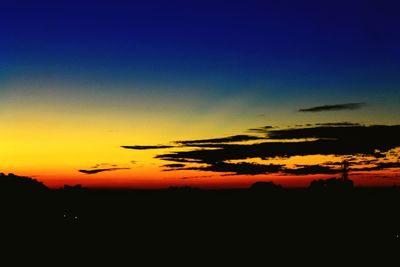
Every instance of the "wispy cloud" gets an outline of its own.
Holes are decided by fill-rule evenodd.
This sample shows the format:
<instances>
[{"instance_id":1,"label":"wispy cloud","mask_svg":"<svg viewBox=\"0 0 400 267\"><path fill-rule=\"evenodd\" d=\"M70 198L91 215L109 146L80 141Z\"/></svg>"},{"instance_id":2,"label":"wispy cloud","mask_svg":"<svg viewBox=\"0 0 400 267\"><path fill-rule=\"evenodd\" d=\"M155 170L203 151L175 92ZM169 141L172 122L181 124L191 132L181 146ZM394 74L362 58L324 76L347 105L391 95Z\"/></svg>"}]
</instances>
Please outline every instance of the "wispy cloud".
<instances>
[{"instance_id":1,"label":"wispy cloud","mask_svg":"<svg viewBox=\"0 0 400 267\"><path fill-rule=\"evenodd\" d=\"M162 166L170 168L176 168L183 167L186 165L184 164L174 163L176 164L167 164Z\"/></svg>"},{"instance_id":2,"label":"wispy cloud","mask_svg":"<svg viewBox=\"0 0 400 267\"><path fill-rule=\"evenodd\" d=\"M103 172L111 171L122 170L127 170L131 168L103 168L105 169L100 169L84 170L77 170L80 172L86 174L95 174Z\"/></svg>"},{"instance_id":3,"label":"wispy cloud","mask_svg":"<svg viewBox=\"0 0 400 267\"><path fill-rule=\"evenodd\" d=\"M120 147L126 149L141 150L162 149L182 147L191 146L203 146L208 147L212 146L216 144L221 144L237 142L243 142L247 141L265 139L264 137L255 136L249 135L233 135L235 136L230 136L218 138L206 139L191 140L175 141L171 142L177 145L137 145L129 146L125 145Z\"/></svg>"},{"instance_id":4,"label":"wispy cloud","mask_svg":"<svg viewBox=\"0 0 400 267\"><path fill-rule=\"evenodd\" d=\"M318 123L315 125L320 126L360 126L363 124L348 122L334 122L332 123Z\"/></svg>"},{"instance_id":5,"label":"wispy cloud","mask_svg":"<svg viewBox=\"0 0 400 267\"><path fill-rule=\"evenodd\" d=\"M256 136L246 135L233 135L235 136L230 136L226 137L209 139L192 140L184 141L175 141L175 143L182 145L188 145L207 144L226 143L247 141L264 139L266 138Z\"/></svg>"},{"instance_id":6,"label":"wispy cloud","mask_svg":"<svg viewBox=\"0 0 400 267\"><path fill-rule=\"evenodd\" d=\"M101 167L104 168L112 167L113 168L118 166L117 164L105 163L101 163L97 164L92 167L92 169L96 169Z\"/></svg>"},{"instance_id":7,"label":"wispy cloud","mask_svg":"<svg viewBox=\"0 0 400 267\"><path fill-rule=\"evenodd\" d=\"M260 128L254 128L248 129L248 132L261 133L259 132L264 133L266 131L267 131L275 127L271 126L267 125L269 126L258 127Z\"/></svg>"},{"instance_id":8,"label":"wispy cloud","mask_svg":"<svg viewBox=\"0 0 400 267\"><path fill-rule=\"evenodd\" d=\"M173 148L175 146L161 145L156 145L152 146L152 145L147 146L143 145L136 145L132 146L120 146L125 149L142 150L159 149Z\"/></svg>"},{"instance_id":9,"label":"wispy cloud","mask_svg":"<svg viewBox=\"0 0 400 267\"><path fill-rule=\"evenodd\" d=\"M329 166L313 165L304 165L304 166L297 168L292 168L290 169L288 168L284 170L284 173L288 174L299 175L321 174L335 174L341 172L341 170L337 168L327 167Z\"/></svg>"},{"instance_id":10,"label":"wispy cloud","mask_svg":"<svg viewBox=\"0 0 400 267\"><path fill-rule=\"evenodd\" d=\"M300 109L297 111L302 112L317 112L330 111L349 110L354 110L359 109L367 105L365 104L367 103L360 102L358 103L348 103L342 104L326 105L313 107L309 108Z\"/></svg>"}]
</instances>

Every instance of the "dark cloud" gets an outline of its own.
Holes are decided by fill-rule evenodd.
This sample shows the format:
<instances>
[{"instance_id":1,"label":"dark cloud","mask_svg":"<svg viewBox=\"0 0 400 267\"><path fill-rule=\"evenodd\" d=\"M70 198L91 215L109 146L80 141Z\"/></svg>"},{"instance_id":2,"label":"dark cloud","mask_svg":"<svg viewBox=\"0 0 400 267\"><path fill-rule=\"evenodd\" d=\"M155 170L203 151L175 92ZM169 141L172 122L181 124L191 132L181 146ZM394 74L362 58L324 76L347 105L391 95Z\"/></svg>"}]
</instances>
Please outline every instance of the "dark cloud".
<instances>
[{"instance_id":1,"label":"dark cloud","mask_svg":"<svg viewBox=\"0 0 400 267\"><path fill-rule=\"evenodd\" d=\"M86 174L96 174L102 172L112 171L121 170L126 170L131 168L103 168L105 169L100 169L84 170L77 170L80 172Z\"/></svg>"},{"instance_id":2,"label":"dark cloud","mask_svg":"<svg viewBox=\"0 0 400 267\"><path fill-rule=\"evenodd\" d=\"M198 176L188 176L182 177L179 179L183 180L194 179L198 179L209 178L217 176L215 175L202 175Z\"/></svg>"},{"instance_id":3,"label":"dark cloud","mask_svg":"<svg viewBox=\"0 0 400 267\"><path fill-rule=\"evenodd\" d=\"M348 159L353 166L369 165L370 170L374 170L400 167L395 164L380 164L386 159L388 151L400 146L400 125L376 125L368 126L347 122L339 122L335 123L323 123L293 128L277 129L268 126L266 127L254 128L265 137L256 137L245 135L237 135L229 137L199 140L178 141L180 147L189 148L184 151L176 151L156 155L155 158L172 162L163 166L171 170L196 170L251 175L271 173L277 173L297 175L316 174L334 174L340 172L340 162L328 162L317 165L299 165L295 168L288 168L284 165L274 164L260 164L247 162L252 159L270 160L276 158L287 159L293 156L324 155L333 155ZM263 140L257 143L246 141ZM239 141L244 143L237 144L229 143ZM237 163L230 162L233 160L241 161Z\"/></svg>"},{"instance_id":4,"label":"dark cloud","mask_svg":"<svg viewBox=\"0 0 400 267\"><path fill-rule=\"evenodd\" d=\"M288 174L299 175L320 174L336 174L341 172L341 170L325 166L317 165L305 165L299 168L290 169L286 169L285 168L284 173Z\"/></svg>"},{"instance_id":5,"label":"dark cloud","mask_svg":"<svg viewBox=\"0 0 400 267\"><path fill-rule=\"evenodd\" d=\"M272 142L266 142L257 144L227 145L215 145L219 149L196 149L188 151L182 151L165 154L157 155L156 158L173 161L186 162L193 162L210 164L212 163L223 162L229 160L244 160L250 158L260 158L264 159L278 156L285 157L297 155L301 154L305 155L314 154L319 154L320 150L321 142L330 142L328 141L320 141L318 142L298 142L294 143ZM334 148L334 143L330 147Z\"/></svg>"},{"instance_id":6,"label":"dark cloud","mask_svg":"<svg viewBox=\"0 0 400 267\"><path fill-rule=\"evenodd\" d=\"M196 149L188 151L182 151L159 155L155 157L166 160L185 162L196 162L207 163L222 162L228 160L242 160L252 158L258 158L265 159L277 157L284 157L312 155L344 155L363 154L377 157L382 153L387 151L400 145L400 139L396 137L400 135L400 128L389 128L380 127L372 129L366 128L356 130L354 129L348 129L345 131L338 131L335 133L309 129L303 129L281 132L276 132L271 134L271 139L292 139L296 138L301 139L314 137L318 140L291 142L264 142L256 144L221 145L217 144L214 149ZM386 138L376 138L376 136L383 136ZM355 134L359 131L359 135Z\"/></svg>"},{"instance_id":7,"label":"dark cloud","mask_svg":"<svg viewBox=\"0 0 400 267\"><path fill-rule=\"evenodd\" d=\"M342 172L340 169L335 169L330 167L317 165L307 165L301 166L297 168L284 168L284 164L262 164L242 162L240 163L234 163L218 162L216 163L212 163L207 166L199 167L190 167L174 169L175 170L196 170L218 172L222 172L231 173L235 175L255 175L273 173L277 173L297 175L322 174L334 174Z\"/></svg>"},{"instance_id":8,"label":"dark cloud","mask_svg":"<svg viewBox=\"0 0 400 267\"><path fill-rule=\"evenodd\" d=\"M199 158L199 160L187 158L175 158L171 161L183 163L202 163L202 162ZM167 160L163 158L163 154L155 156L155 158L159 158L165 160Z\"/></svg>"},{"instance_id":9,"label":"dark cloud","mask_svg":"<svg viewBox=\"0 0 400 267\"><path fill-rule=\"evenodd\" d=\"M119 166L117 164L105 163L100 163L98 164L97 164L93 166L92 165L92 169L96 169L102 167L102 168L111 167L115 167Z\"/></svg>"},{"instance_id":10,"label":"dark cloud","mask_svg":"<svg viewBox=\"0 0 400 267\"><path fill-rule=\"evenodd\" d=\"M162 166L165 166L163 167L174 168L178 168L185 167L185 164L167 164Z\"/></svg>"},{"instance_id":11,"label":"dark cloud","mask_svg":"<svg viewBox=\"0 0 400 267\"><path fill-rule=\"evenodd\" d=\"M389 126L379 125L372 126L323 126L307 128L297 128L278 130L270 130L267 134L270 139L307 139L311 138L318 139L317 142L323 142L321 149L322 154L326 154L324 150L329 150L330 143L331 144L337 145L336 152L331 154L349 155L356 154L375 155L374 151L378 150L382 152L387 151L400 145L400 125Z\"/></svg>"},{"instance_id":12,"label":"dark cloud","mask_svg":"<svg viewBox=\"0 0 400 267\"><path fill-rule=\"evenodd\" d=\"M190 140L176 141L173 142L179 146L163 145L153 145L145 146L141 145L127 146L121 146L122 148L129 149L139 150L158 149L162 149L178 147L185 146L195 146L199 147L200 146L211 147L217 144L220 144L236 142L241 142L255 140L266 139L263 137L254 136L248 135L233 135L235 136L230 136L226 137L209 139Z\"/></svg>"},{"instance_id":13,"label":"dark cloud","mask_svg":"<svg viewBox=\"0 0 400 267\"><path fill-rule=\"evenodd\" d=\"M233 173L239 175L253 175L270 173L274 173L278 172L282 170L283 165L268 164L264 165L264 164L249 163L245 162L238 163L216 162L204 167L196 167L184 168L187 170L197 170L217 172L226 172Z\"/></svg>"},{"instance_id":14,"label":"dark cloud","mask_svg":"<svg viewBox=\"0 0 400 267\"><path fill-rule=\"evenodd\" d=\"M360 168L356 168L353 170L364 171L379 170L395 168L400 168L400 162L379 162L381 163L376 163L375 166L369 167Z\"/></svg>"},{"instance_id":15,"label":"dark cloud","mask_svg":"<svg viewBox=\"0 0 400 267\"><path fill-rule=\"evenodd\" d=\"M362 125L358 123L346 122L338 122L334 123L318 123L315 125L320 126L360 126ZM310 126L309 124L308 126Z\"/></svg>"},{"instance_id":16,"label":"dark cloud","mask_svg":"<svg viewBox=\"0 0 400 267\"><path fill-rule=\"evenodd\" d=\"M173 148L174 146L161 145L149 146L135 145L133 146L121 146L121 147L126 149L141 150L154 149L158 149Z\"/></svg>"},{"instance_id":17,"label":"dark cloud","mask_svg":"<svg viewBox=\"0 0 400 267\"><path fill-rule=\"evenodd\" d=\"M254 128L248 129L248 132L263 133L266 131L270 130L271 129L275 127L272 126L262 126L264 127Z\"/></svg>"},{"instance_id":18,"label":"dark cloud","mask_svg":"<svg viewBox=\"0 0 400 267\"><path fill-rule=\"evenodd\" d=\"M361 102L359 103L347 103L343 104L327 105L313 107L309 108L300 109L297 111L302 112L315 112L330 111L349 110L354 110L359 109L365 106L366 104Z\"/></svg>"},{"instance_id":19,"label":"dark cloud","mask_svg":"<svg viewBox=\"0 0 400 267\"><path fill-rule=\"evenodd\" d=\"M379 159L378 158L370 159L360 159L354 158L350 160L347 160L352 163L354 164L352 165L375 165L379 163Z\"/></svg>"},{"instance_id":20,"label":"dark cloud","mask_svg":"<svg viewBox=\"0 0 400 267\"><path fill-rule=\"evenodd\" d=\"M185 164L176 163L174 164L166 164L162 166L170 169L167 170L173 170L177 168L182 168L186 166Z\"/></svg>"},{"instance_id":21,"label":"dark cloud","mask_svg":"<svg viewBox=\"0 0 400 267\"><path fill-rule=\"evenodd\" d=\"M225 143L238 142L255 140L264 139L266 138L261 137L246 135L234 135L236 136L231 136L227 137L210 139L193 140L181 141L176 141L175 143L182 145L188 145L207 144Z\"/></svg>"},{"instance_id":22,"label":"dark cloud","mask_svg":"<svg viewBox=\"0 0 400 267\"><path fill-rule=\"evenodd\" d=\"M340 166L344 163L340 162L336 162L326 161L328 162L324 162L323 165L326 166ZM349 159L348 162L350 162Z\"/></svg>"}]
</instances>

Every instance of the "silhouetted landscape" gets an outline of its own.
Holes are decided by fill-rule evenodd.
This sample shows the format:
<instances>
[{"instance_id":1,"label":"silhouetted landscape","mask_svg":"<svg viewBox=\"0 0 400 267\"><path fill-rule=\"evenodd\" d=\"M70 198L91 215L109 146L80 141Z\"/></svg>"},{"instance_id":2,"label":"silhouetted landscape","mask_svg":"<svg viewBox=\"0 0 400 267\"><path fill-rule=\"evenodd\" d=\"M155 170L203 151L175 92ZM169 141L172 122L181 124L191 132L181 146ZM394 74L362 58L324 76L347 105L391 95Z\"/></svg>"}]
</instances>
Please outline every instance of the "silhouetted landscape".
<instances>
[{"instance_id":1,"label":"silhouetted landscape","mask_svg":"<svg viewBox=\"0 0 400 267\"><path fill-rule=\"evenodd\" d=\"M336 243L399 246L400 225L398 204L400 200L400 188L354 188L348 177L334 178L312 182L309 188L301 189L286 189L271 182L256 182L249 189L207 190L188 187L172 187L161 190L103 190L87 189L80 186L68 186L55 190L49 189L39 182L30 178L1 174L0 181L3 229L8 229L5 233L14 236L34 235L43 236L50 233L55 240L79 240L84 237L94 240L102 239L125 240L132 238L132 247L148 248L171 249L171 240L183 249L188 246L197 248L204 243L210 248L249 248L261 243L271 247L282 243L286 248L310 244L329 244Z\"/></svg>"},{"instance_id":2,"label":"silhouetted landscape","mask_svg":"<svg viewBox=\"0 0 400 267\"><path fill-rule=\"evenodd\" d=\"M188 267L197 264L207 267L236 265L242 267L278 265L308 266L313 259L322 267L337 259L339 267L350 265L346 258L361 250L355 266L363 266L360 259L367 259L368 265L386 267L382 260L400 256L400 1L390 0L200 0L98 1L2 0L0 7L0 267L19 265L18 260L28 260L27 266L42 266L53 256L49 266L67 265L98 267L96 261L111 267L118 266L115 261L125 257L124 266L176 266L177 261ZM380 251L384 252L377 265L368 261ZM111 255L111 263L103 262L103 258ZM271 259L281 253L276 265ZM80 256L88 256L89 262L83 262ZM281 264L290 258L295 264ZM10 265L5 256L12 256Z\"/></svg>"}]
</instances>

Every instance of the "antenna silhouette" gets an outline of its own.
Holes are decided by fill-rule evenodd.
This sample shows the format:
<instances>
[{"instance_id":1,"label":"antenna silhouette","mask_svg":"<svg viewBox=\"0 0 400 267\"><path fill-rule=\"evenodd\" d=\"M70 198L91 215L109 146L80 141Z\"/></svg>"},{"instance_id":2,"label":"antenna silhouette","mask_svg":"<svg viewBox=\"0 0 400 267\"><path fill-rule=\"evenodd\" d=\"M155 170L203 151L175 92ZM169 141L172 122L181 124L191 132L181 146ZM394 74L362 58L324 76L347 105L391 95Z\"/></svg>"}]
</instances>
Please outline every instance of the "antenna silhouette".
<instances>
[{"instance_id":1,"label":"antenna silhouette","mask_svg":"<svg viewBox=\"0 0 400 267\"><path fill-rule=\"evenodd\" d=\"M345 159L342 163L342 181L347 181L349 180L348 176L349 168L348 170L349 164L350 163L346 160Z\"/></svg>"}]
</instances>

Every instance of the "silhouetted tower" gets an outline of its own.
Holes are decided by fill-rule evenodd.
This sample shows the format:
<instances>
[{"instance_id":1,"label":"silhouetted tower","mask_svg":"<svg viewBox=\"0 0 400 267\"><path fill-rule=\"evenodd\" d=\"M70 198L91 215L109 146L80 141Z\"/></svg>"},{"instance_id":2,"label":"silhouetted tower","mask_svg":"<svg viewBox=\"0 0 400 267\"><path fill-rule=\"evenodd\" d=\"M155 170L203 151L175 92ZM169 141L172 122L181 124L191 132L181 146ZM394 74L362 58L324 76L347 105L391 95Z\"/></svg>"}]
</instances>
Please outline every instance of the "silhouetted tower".
<instances>
[{"instance_id":1,"label":"silhouetted tower","mask_svg":"<svg viewBox=\"0 0 400 267\"><path fill-rule=\"evenodd\" d=\"M349 180L348 175L349 169L348 171L349 163L349 162L345 160L344 160L342 164L342 179L343 181L347 181Z\"/></svg>"}]
</instances>

